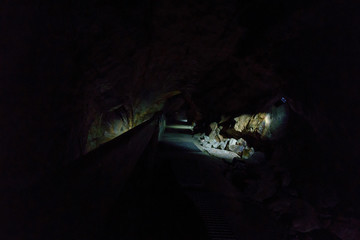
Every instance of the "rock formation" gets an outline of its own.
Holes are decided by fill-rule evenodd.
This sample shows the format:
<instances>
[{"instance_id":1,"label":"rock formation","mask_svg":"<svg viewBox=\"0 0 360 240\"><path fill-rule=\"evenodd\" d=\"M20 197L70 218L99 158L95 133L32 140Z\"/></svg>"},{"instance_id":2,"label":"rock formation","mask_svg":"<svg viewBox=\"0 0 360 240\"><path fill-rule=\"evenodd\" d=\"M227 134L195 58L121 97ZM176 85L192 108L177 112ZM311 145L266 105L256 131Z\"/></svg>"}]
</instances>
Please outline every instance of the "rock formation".
<instances>
[{"instance_id":1,"label":"rock formation","mask_svg":"<svg viewBox=\"0 0 360 240\"><path fill-rule=\"evenodd\" d=\"M226 151L230 151L236 154L237 154L237 156L241 158L246 159L250 158L254 153L254 148L248 146L247 142L244 139L240 138L237 140L233 138L224 138L221 134L220 136L220 131L222 127L218 127L218 123L214 122L210 124L211 132L208 137L204 133L200 134L200 133L194 135L194 137L200 144L202 146L206 149L213 148L222 150L226 152Z\"/></svg>"}]
</instances>

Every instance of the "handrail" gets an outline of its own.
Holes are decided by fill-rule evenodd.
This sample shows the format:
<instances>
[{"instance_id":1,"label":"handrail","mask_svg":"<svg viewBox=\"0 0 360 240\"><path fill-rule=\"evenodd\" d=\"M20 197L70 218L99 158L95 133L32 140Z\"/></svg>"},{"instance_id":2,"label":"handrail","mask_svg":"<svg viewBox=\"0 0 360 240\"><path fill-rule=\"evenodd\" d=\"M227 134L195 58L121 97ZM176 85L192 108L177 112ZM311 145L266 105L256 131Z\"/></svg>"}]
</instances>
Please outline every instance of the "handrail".
<instances>
[{"instance_id":1,"label":"handrail","mask_svg":"<svg viewBox=\"0 0 360 240\"><path fill-rule=\"evenodd\" d=\"M42 231L46 228L48 234L47 239L64 239L63 235L62 237L54 235L63 228L67 230L66 234L73 238L90 239L98 233L103 225L107 215L121 193L122 188L130 176L142 154L151 141L157 140L161 127L159 126L162 121L162 113L156 113L151 119L143 123L114 139L104 144L98 148L81 157L75 162L53 176L53 180L48 183L46 188L41 190L39 194L38 208L45 208L47 222L34 225L42 227L36 231ZM40 220L43 216L38 216Z\"/></svg>"}]
</instances>

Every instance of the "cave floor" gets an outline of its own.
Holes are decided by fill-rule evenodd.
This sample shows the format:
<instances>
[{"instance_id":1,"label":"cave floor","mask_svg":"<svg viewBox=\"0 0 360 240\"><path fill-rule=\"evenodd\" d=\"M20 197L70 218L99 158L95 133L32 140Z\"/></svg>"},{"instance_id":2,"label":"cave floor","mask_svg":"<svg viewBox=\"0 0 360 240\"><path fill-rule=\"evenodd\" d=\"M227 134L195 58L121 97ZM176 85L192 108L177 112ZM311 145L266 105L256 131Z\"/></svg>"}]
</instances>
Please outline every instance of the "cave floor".
<instances>
[{"instance_id":1,"label":"cave floor","mask_svg":"<svg viewBox=\"0 0 360 240\"><path fill-rule=\"evenodd\" d=\"M154 159L160 163L155 176L149 185L149 178L143 177L134 178L129 185L124 198L120 200L118 207L114 212L114 216L110 224L110 239L160 239L284 239L284 229L262 206L247 200L225 176L226 163L200 150L195 143L190 131L167 129L160 141Z\"/></svg>"}]
</instances>

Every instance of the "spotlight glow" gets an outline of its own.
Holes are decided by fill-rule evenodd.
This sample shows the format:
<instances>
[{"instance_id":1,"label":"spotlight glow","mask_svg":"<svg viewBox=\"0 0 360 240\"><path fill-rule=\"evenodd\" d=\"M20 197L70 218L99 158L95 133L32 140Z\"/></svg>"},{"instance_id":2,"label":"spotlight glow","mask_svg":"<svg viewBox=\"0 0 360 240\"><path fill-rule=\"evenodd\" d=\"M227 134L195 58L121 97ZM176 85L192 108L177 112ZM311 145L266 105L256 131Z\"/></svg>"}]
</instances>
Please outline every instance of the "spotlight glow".
<instances>
[{"instance_id":1,"label":"spotlight glow","mask_svg":"<svg viewBox=\"0 0 360 240\"><path fill-rule=\"evenodd\" d=\"M193 128L193 126L189 125L167 125L166 128L175 129L187 129L192 130Z\"/></svg>"},{"instance_id":2,"label":"spotlight glow","mask_svg":"<svg viewBox=\"0 0 360 240\"><path fill-rule=\"evenodd\" d=\"M271 123L270 115L268 114L266 114L265 121L265 127L269 127Z\"/></svg>"}]
</instances>

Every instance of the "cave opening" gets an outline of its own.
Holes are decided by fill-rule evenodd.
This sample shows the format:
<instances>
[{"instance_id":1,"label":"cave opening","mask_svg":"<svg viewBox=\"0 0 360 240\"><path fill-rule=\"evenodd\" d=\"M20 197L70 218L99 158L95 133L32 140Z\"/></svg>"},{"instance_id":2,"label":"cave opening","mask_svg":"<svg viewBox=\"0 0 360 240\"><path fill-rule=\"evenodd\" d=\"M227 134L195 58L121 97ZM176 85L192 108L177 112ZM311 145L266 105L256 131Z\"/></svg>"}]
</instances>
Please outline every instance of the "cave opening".
<instances>
[{"instance_id":1,"label":"cave opening","mask_svg":"<svg viewBox=\"0 0 360 240\"><path fill-rule=\"evenodd\" d=\"M359 38L360 4L354 0L307 1L259 0L160 1L142 0L131 1L95 0L31 2L21 0L0 2L0 123L2 136L0 146L0 239L296 239L325 239L360 240L360 203L359 126Z\"/></svg>"}]
</instances>

